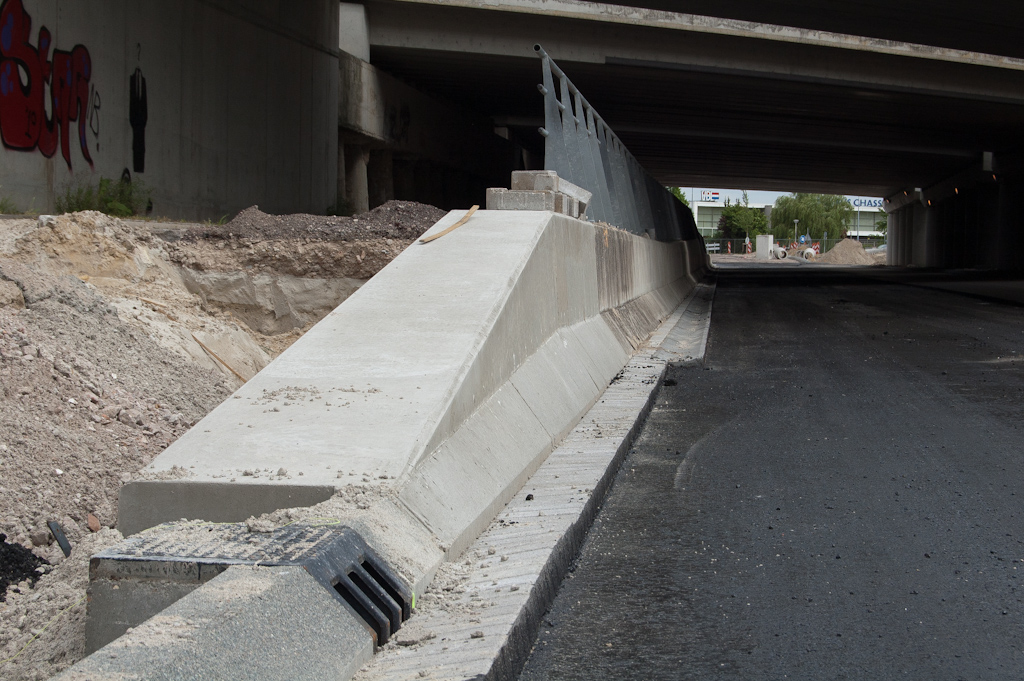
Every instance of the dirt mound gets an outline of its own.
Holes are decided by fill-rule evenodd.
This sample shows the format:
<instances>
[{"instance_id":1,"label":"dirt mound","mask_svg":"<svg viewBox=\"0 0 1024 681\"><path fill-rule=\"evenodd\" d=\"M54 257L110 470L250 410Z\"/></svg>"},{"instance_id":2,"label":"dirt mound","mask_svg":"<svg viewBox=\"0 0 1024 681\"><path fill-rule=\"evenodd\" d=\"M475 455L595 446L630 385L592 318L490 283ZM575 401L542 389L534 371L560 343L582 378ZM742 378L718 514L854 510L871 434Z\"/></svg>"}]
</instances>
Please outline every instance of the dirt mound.
<instances>
[{"instance_id":1,"label":"dirt mound","mask_svg":"<svg viewBox=\"0 0 1024 681\"><path fill-rule=\"evenodd\" d=\"M84 655L84 601L89 555L121 539L115 530L118 490L166 447L388 262L445 213L429 206L392 202L366 215L348 219L317 216L266 216L253 209L238 217L250 237L233 236L232 227L173 226L123 221L93 212L0 222L0 531L12 541L4 549L22 546L49 563L32 568L41 578L17 577L0 608L0 658L5 679L48 678ZM45 522L59 521L74 549L68 560L53 541Z\"/></svg>"},{"instance_id":2,"label":"dirt mound","mask_svg":"<svg viewBox=\"0 0 1024 681\"><path fill-rule=\"evenodd\" d=\"M272 215L264 213L256 206L243 210L232 220L224 225L191 230L183 236L183 240L228 238L233 237L252 240L309 239L320 241L352 241L373 238L387 238L405 240L416 239L445 215L445 211L428 205L412 202L392 200L366 213L351 217L310 215L306 214Z\"/></svg>"},{"instance_id":3,"label":"dirt mound","mask_svg":"<svg viewBox=\"0 0 1024 681\"><path fill-rule=\"evenodd\" d=\"M858 240L846 238L842 240L826 253L815 259L816 263L839 265L876 265L876 260L864 251L863 245Z\"/></svg>"},{"instance_id":4,"label":"dirt mound","mask_svg":"<svg viewBox=\"0 0 1024 681\"><path fill-rule=\"evenodd\" d=\"M14 281L24 292L27 308L0 308L0 387L0 529L20 544L36 547L53 563L61 560L46 527L46 520L59 520L72 540L86 534L89 513L110 527L115 523L118 488L203 415L228 396L233 388L221 374L210 372L154 342L149 336L123 321L113 306L86 284L74 278L34 274L34 281L21 276L30 270L0 261L0 277Z\"/></svg>"},{"instance_id":5,"label":"dirt mound","mask_svg":"<svg viewBox=\"0 0 1024 681\"><path fill-rule=\"evenodd\" d=\"M170 261L191 273L185 276L186 285L206 302L231 312L251 328L265 334L275 334L293 328L304 328L311 320L321 318L388 263L446 213L428 205L393 200L365 214L352 217L264 214L255 206L245 210L227 225L194 227L165 246ZM281 311L274 308L284 299L303 302ZM226 278L199 273L232 273ZM313 298L324 302L302 309Z\"/></svg>"}]
</instances>

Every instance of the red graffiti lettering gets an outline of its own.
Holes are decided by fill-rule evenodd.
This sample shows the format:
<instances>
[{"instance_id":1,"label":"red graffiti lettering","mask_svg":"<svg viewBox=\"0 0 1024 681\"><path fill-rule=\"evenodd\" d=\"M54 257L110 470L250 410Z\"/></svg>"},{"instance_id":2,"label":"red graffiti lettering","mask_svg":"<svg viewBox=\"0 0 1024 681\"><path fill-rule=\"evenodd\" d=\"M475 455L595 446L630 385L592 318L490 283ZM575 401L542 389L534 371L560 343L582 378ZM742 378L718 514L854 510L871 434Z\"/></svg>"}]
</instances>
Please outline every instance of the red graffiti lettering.
<instances>
[{"instance_id":1,"label":"red graffiti lettering","mask_svg":"<svg viewBox=\"0 0 1024 681\"><path fill-rule=\"evenodd\" d=\"M69 52L54 49L52 62L49 58L51 35L45 25L39 28L37 46L30 44L31 19L20 0L4 0L0 6L0 137L7 148L31 151L37 149L48 159L53 156L59 143L64 160L71 168L70 135L72 121L77 123L78 140L84 157L91 167L93 162L88 147L86 135L91 59L87 48L78 44ZM49 88L51 114L47 115L45 101L47 84Z\"/></svg>"}]
</instances>

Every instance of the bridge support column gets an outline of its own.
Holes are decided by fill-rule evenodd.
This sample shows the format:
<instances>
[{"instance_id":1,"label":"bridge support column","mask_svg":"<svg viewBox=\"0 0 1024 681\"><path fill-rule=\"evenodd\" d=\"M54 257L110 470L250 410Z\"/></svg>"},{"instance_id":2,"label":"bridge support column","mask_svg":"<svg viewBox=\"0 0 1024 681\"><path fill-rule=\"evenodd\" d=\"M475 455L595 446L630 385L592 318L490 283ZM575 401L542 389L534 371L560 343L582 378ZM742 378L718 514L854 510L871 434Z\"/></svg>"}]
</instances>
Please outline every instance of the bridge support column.
<instances>
[{"instance_id":1,"label":"bridge support column","mask_svg":"<svg viewBox=\"0 0 1024 681\"><path fill-rule=\"evenodd\" d=\"M902 211L903 215L903 219L901 232L900 255L900 266L906 266L912 263L913 244L914 206L909 206Z\"/></svg>"},{"instance_id":2,"label":"bridge support column","mask_svg":"<svg viewBox=\"0 0 1024 681\"><path fill-rule=\"evenodd\" d=\"M368 202L371 209L381 205L395 198L395 185L393 171L393 153L388 149L371 150L367 169L368 177Z\"/></svg>"},{"instance_id":3,"label":"bridge support column","mask_svg":"<svg viewBox=\"0 0 1024 681\"><path fill-rule=\"evenodd\" d=\"M998 188L996 227L993 242L993 267L1004 270L1024 270L1024 229L1021 225L1020 213L1024 195L1024 157L1012 158L1000 157Z\"/></svg>"},{"instance_id":4,"label":"bridge support column","mask_svg":"<svg viewBox=\"0 0 1024 681\"><path fill-rule=\"evenodd\" d=\"M938 212L933 206L913 205L913 227L911 264L916 267L938 267L937 257L938 251L938 237L939 227Z\"/></svg>"},{"instance_id":5,"label":"bridge support column","mask_svg":"<svg viewBox=\"0 0 1024 681\"><path fill-rule=\"evenodd\" d=\"M888 264L894 266L906 266L911 264L913 236L914 206L908 205L889 214Z\"/></svg>"},{"instance_id":6,"label":"bridge support column","mask_svg":"<svg viewBox=\"0 0 1024 681\"><path fill-rule=\"evenodd\" d=\"M363 145L345 144L339 147L339 154L344 156L345 176L345 191L344 198L350 211L355 215L369 210L369 185L368 176L369 148Z\"/></svg>"},{"instance_id":7,"label":"bridge support column","mask_svg":"<svg viewBox=\"0 0 1024 681\"><path fill-rule=\"evenodd\" d=\"M896 244L898 241L897 235L898 227L898 214L890 212L887 216L886 241L887 247L887 258L886 265L891 266L896 265Z\"/></svg>"}]
</instances>

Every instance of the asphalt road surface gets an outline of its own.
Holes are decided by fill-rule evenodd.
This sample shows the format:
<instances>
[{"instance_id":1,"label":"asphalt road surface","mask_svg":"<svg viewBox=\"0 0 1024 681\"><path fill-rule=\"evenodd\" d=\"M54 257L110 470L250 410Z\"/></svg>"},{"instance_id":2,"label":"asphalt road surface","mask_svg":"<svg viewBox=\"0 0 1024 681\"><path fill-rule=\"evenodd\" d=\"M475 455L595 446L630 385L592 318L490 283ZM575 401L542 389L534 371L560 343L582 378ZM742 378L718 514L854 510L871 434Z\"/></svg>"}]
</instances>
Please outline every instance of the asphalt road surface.
<instances>
[{"instance_id":1,"label":"asphalt road surface","mask_svg":"<svg viewBox=\"0 0 1024 681\"><path fill-rule=\"evenodd\" d=\"M622 468L574 569L546 618L520 681L575 679L1023 679L1024 664L1024 308L844 273L833 275L808 268L796 272L723 272L719 277L705 365L672 368L640 437Z\"/></svg>"}]
</instances>

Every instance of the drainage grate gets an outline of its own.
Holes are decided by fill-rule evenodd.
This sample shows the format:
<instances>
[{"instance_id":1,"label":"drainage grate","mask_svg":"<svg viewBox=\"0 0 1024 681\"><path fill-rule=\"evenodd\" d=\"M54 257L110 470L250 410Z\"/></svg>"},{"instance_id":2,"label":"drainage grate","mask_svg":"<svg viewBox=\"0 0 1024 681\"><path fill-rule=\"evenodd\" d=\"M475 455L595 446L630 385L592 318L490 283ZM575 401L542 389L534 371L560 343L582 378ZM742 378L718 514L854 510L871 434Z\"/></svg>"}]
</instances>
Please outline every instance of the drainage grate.
<instances>
[{"instance_id":1,"label":"drainage grate","mask_svg":"<svg viewBox=\"0 0 1024 681\"><path fill-rule=\"evenodd\" d=\"M334 592L367 624L374 636L376 645L386 644L391 635L400 629L403 622L410 617L414 601L412 592L384 562L365 543L359 535L349 529L344 539L346 549L329 555L330 563L320 575L306 567L318 580L333 588Z\"/></svg>"},{"instance_id":2,"label":"drainage grate","mask_svg":"<svg viewBox=\"0 0 1024 681\"><path fill-rule=\"evenodd\" d=\"M160 525L93 556L90 566L90 579L180 582L198 586L233 565L301 566L333 595L362 619L373 636L375 645L383 645L411 614L415 602L413 593L389 566L370 548L356 531L344 526L295 523L268 533L250 533L244 524Z\"/></svg>"}]
</instances>

